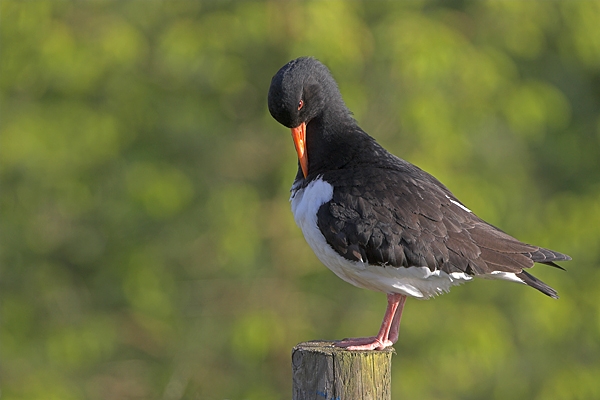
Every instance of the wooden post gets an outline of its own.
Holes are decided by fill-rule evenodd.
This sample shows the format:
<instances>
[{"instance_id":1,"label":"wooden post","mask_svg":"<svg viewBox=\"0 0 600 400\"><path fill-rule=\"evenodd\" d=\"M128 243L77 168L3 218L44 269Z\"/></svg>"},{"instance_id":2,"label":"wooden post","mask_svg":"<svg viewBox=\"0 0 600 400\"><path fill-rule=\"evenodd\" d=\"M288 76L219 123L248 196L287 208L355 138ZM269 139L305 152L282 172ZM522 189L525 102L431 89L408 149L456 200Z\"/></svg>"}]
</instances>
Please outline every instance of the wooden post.
<instances>
[{"instance_id":1,"label":"wooden post","mask_svg":"<svg viewBox=\"0 0 600 400\"><path fill-rule=\"evenodd\" d=\"M391 357L394 352L392 347L379 351L351 351L335 347L332 342L322 341L313 341L297 344L292 351L293 385L293 400L391 400Z\"/></svg>"}]
</instances>

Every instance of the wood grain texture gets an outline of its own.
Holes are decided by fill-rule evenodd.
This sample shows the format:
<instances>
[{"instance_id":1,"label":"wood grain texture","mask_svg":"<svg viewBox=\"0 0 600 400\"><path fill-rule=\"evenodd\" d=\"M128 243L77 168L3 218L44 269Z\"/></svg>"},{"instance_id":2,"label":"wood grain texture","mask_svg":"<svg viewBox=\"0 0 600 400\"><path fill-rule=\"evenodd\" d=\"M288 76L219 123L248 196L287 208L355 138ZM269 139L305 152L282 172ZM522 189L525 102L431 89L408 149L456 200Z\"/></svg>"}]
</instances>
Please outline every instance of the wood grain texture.
<instances>
[{"instance_id":1,"label":"wood grain texture","mask_svg":"<svg viewBox=\"0 0 600 400\"><path fill-rule=\"evenodd\" d=\"M381 351L350 351L342 348L334 347L333 342L321 341L312 341L297 344L292 351L293 385L293 400L391 400L391 358L394 351L392 347Z\"/></svg>"}]
</instances>

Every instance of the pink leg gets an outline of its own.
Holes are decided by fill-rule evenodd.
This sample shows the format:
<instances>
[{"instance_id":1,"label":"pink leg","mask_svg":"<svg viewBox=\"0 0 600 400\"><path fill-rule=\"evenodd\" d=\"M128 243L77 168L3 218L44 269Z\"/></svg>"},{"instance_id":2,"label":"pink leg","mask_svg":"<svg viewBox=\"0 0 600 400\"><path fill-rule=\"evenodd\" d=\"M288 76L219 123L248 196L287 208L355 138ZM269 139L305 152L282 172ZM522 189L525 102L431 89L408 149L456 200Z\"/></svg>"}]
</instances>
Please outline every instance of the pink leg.
<instances>
[{"instance_id":1,"label":"pink leg","mask_svg":"<svg viewBox=\"0 0 600 400\"><path fill-rule=\"evenodd\" d=\"M400 295L399 303L394 316L389 334L388 338L392 343L396 343L398 339L399 333L399 329L403 310L405 302L407 297L403 295Z\"/></svg>"},{"instance_id":2,"label":"pink leg","mask_svg":"<svg viewBox=\"0 0 600 400\"><path fill-rule=\"evenodd\" d=\"M399 332L399 326L406 297L405 295L397 294L387 294L388 302L387 307L380 330L377 336L361 338L354 338L346 339L336 342L336 346L343 347L352 350L380 350L391 346L397 341Z\"/></svg>"}]
</instances>

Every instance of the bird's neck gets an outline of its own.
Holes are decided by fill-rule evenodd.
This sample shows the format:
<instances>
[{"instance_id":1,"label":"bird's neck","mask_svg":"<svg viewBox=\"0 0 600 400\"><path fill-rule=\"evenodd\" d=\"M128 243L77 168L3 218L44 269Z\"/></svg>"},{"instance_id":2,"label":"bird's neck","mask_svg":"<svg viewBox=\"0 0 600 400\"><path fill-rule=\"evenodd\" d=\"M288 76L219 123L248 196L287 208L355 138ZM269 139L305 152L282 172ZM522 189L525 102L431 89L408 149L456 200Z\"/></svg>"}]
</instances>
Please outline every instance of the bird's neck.
<instances>
[{"instance_id":1,"label":"bird's neck","mask_svg":"<svg viewBox=\"0 0 600 400\"><path fill-rule=\"evenodd\" d=\"M321 115L311 120L306 126L308 165L309 163L309 177L318 175L328 171L351 167L353 163L360 162L373 146L377 146L376 142L359 127L347 109L343 113L339 112Z\"/></svg>"}]
</instances>

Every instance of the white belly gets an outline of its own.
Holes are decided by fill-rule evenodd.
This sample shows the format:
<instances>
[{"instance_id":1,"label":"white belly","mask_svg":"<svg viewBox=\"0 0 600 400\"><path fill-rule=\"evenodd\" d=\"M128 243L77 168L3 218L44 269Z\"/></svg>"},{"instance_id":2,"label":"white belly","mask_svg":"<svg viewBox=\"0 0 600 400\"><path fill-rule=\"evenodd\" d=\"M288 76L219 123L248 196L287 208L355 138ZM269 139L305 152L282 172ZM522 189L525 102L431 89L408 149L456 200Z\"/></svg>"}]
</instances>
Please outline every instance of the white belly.
<instances>
[{"instance_id":1,"label":"white belly","mask_svg":"<svg viewBox=\"0 0 600 400\"><path fill-rule=\"evenodd\" d=\"M428 298L449 291L450 287L471 280L472 276L462 273L453 273L449 274L438 270L433 272L426 266L396 267L376 265L371 265L365 262L347 260L340 255L329 245L319 229L317 223L317 212L321 205L331 200L333 196L333 187L319 177L303 189L296 190L292 187L292 195L290 199L295 221L302 231L306 240L320 261L324 264L340 278L358 287L389 293L397 293L417 298Z\"/></svg>"}]
</instances>

